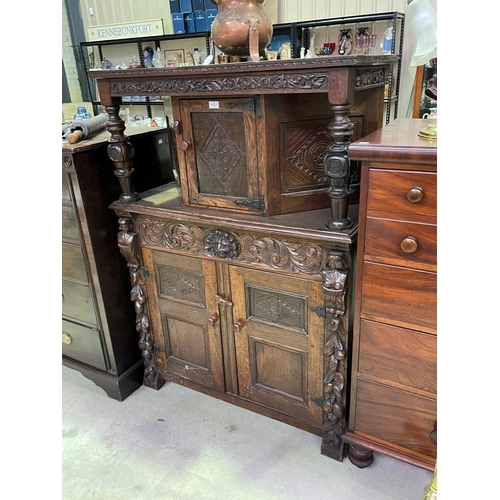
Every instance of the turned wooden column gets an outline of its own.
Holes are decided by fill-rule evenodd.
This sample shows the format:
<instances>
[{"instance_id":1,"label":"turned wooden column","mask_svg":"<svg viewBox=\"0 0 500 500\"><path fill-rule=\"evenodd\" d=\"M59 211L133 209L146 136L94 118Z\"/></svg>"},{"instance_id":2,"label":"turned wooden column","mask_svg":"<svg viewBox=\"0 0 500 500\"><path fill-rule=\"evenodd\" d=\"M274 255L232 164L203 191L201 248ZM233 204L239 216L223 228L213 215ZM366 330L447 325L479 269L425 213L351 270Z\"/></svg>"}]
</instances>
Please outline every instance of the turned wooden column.
<instances>
[{"instance_id":1,"label":"turned wooden column","mask_svg":"<svg viewBox=\"0 0 500 500\"><path fill-rule=\"evenodd\" d=\"M134 181L135 170L132 165L132 159L134 155L134 149L130 142L128 137L124 134L125 128L125 123L119 115L120 105L122 101L122 97L111 97L108 84L100 80L98 84L102 106L103 104L109 117L106 127L111 135L107 150L109 158L113 161L115 168L115 175L119 182L122 193L119 198L119 200L126 203L139 200L141 198L135 190Z\"/></svg>"},{"instance_id":2,"label":"turned wooden column","mask_svg":"<svg viewBox=\"0 0 500 500\"><path fill-rule=\"evenodd\" d=\"M331 215L327 221L326 228L331 230L342 231L350 230L353 224L348 215L348 199L353 190L350 185L351 175L351 167L347 153L354 126L348 116L354 97L354 87L352 83L355 77L354 68L341 68L329 72L328 98L333 112L333 118L328 127L328 134L332 141L328 147L324 159L324 170L329 180L330 185L327 192L331 200Z\"/></svg>"}]
</instances>

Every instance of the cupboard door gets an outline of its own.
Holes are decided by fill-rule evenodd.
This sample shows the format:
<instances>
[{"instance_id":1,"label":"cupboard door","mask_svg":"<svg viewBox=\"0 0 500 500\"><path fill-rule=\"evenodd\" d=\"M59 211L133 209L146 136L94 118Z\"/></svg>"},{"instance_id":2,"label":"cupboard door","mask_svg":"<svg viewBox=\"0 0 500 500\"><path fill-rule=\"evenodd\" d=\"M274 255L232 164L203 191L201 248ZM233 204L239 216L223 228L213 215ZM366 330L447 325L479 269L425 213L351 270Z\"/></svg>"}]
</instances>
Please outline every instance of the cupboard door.
<instances>
[{"instance_id":1,"label":"cupboard door","mask_svg":"<svg viewBox=\"0 0 500 500\"><path fill-rule=\"evenodd\" d=\"M218 316L218 305L215 299L217 291L216 284L215 263L201 259L169 254L162 252L144 250L144 260L147 267L153 271L153 276L147 282L155 342L161 350L158 355L159 367L171 374L191 380L195 382L220 391L224 390L224 382L221 337Z\"/></svg>"},{"instance_id":2,"label":"cupboard door","mask_svg":"<svg viewBox=\"0 0 500 500\"><path fill-rule=\"evenodd\" d=\"M251 207L247 202L259 200L259 190L257 170L256 108L256 98L229 98L213 100L205 99L179 100L182 128L182 138L178 145L185 153L180 152L179 159L180 166L186 173L189 194L186 203L242 211L258 211L259 207Z\"/></svg>"},{"instance_id":3,"label":"cupboard door","mask_svg":"<svg viewBox=\"0 0 500 500\"><path fill-rule=\"evenodd\" d=\"M241 396L269 407L317 424L322 424L322 410L312 400L323 395L323 366L324 320L311 310L323 304L323 291L320 283L258 271L230 266L230 273L233 304L234 333L236 349L239 392Z\"/></svg>"}]
</instances>

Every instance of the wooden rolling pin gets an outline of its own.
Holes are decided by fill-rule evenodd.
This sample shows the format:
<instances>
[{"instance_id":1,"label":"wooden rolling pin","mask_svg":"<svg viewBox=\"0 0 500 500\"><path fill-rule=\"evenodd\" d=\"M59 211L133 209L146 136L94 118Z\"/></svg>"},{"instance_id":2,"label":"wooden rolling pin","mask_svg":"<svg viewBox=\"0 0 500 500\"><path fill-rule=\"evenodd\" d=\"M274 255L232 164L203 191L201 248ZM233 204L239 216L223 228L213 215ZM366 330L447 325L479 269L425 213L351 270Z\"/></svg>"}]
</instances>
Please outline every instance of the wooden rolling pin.
<instances>
[{"instance_id":1,"label":"wooden rolling pin","mask_svg":"<svg viewBox=\"0 0 500 500\"><path fill-rule=\"evenodd\" d=\"M92 118L79 120L75 121L70 124L71 133L66 136L66 140L71 144L74 144L104 129L105 129L108 118L107 114L102 113Z\"/></svg>"}]
</instances>

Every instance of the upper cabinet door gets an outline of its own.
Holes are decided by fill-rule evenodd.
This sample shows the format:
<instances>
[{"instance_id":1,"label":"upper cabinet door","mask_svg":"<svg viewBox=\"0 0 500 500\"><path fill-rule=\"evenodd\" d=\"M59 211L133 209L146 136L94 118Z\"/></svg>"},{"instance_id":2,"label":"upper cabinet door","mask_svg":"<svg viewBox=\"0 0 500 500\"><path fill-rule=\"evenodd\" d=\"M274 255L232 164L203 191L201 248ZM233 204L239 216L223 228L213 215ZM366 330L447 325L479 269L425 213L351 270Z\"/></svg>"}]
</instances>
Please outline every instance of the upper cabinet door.
<instances>
[{"instance_id":1,"label":"upper cabinet door","mask_svg":"<svg viewBox=\"0 0 500 500\"><path fill-rule=\"evenodd\" d=\"M257 167L256 113L258 97L242 97L242 98L202 99L179 99L179 107L181 119L181 132L177 137L180 167L187 177L183 179L187 184L187 192L183 190L183 200L185 204L242 211L259 212L259 189Z\"/></svg>"}]
</instances>

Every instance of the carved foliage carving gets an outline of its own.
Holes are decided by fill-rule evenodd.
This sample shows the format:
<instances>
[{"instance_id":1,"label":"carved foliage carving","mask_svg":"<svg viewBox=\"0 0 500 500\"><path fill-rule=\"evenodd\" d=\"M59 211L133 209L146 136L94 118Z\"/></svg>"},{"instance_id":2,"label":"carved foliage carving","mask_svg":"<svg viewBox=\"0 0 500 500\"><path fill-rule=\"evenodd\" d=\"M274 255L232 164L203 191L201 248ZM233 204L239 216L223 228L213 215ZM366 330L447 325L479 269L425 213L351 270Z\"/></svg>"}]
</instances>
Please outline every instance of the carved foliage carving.
<instances>
[{"instance_id":1,"label":"carved foliage carving","mask_svg":"<svg viewBox=\"0 0 500 500\"><path fill-rule=\"evenodd\" d=\"M275 239L271 237L256 236L246 233L241 235L227 233L223 231L205 228L195 225L190 226L172 221L163 221L141 217L139 228L141 240L147 245L157 246L196 254L229 259L236 262L247 263L280 270L311 275L320 274L326 263L326 256L321 246L313 244Z\"/></svg>"},{"instance_id":2,"label":"carved foliage carving","mask_svg":"<svg viewBox=\"0 0 500 500\"><path fill-rule=\"evenodd\" d=\"M326 91L328 87L328 77L324 74L283 74L258 77L219 77L215 76L211 78L197 77L174 78L134 82L110 82L110 88L111 94L123 95L146 94L166 94L209 93L215 91L233 91L278 90L305 90Z\"/></svg>"},{"instance_id":3,"label":"carved foliage carving","mask_svg":"<svg viewBox=\"0 0 500 500\"><path fill-rule=\"evenodd\" d=\"M384 67L380 68L362 68L356 70L355 85L356 89L382 85L389 83L389 77L390 79L389 71Z\"/></svg>"},{"instance_id":4,"label":"carved foliage carving","mask_svg":"<svg viewBox=\"0 0 500 500\"><path fill-rule=\"evenodd\" d=\"M323 400L324 421L323 436L321 449L323 454L339 460L343 460L344 448L341 437L346 429L346 400L347 355L348 349L347 332L344 325L344 318L346 311L345 302L348 285L348 265L342 252L332 251L328 255L328 263L323 272L323 287L326 292L326 312L327 338L324 351L325 355L324 402Z\"/></svg>"},{"instance_id":5,"label":"carved foliage carving","mask_svg":"<svg viewBox=\"0 0 500 500\"><path fill-rule=\"evenodd\" d=\"M128 217L121 216L119 220L118 246L122 255L126 259L129 270L132 287L130 294L130 298L134 305L136 316L136 329L139 333L139 346L143 359L145 368L144 375L144 384L150 387L157 388L159 384L153 338L150 329L150 321L147 304L147 295L145 289L143 267L141 263L140 251L137 233L133 229L132 220Z\"/></svg>"}]
</instances>

